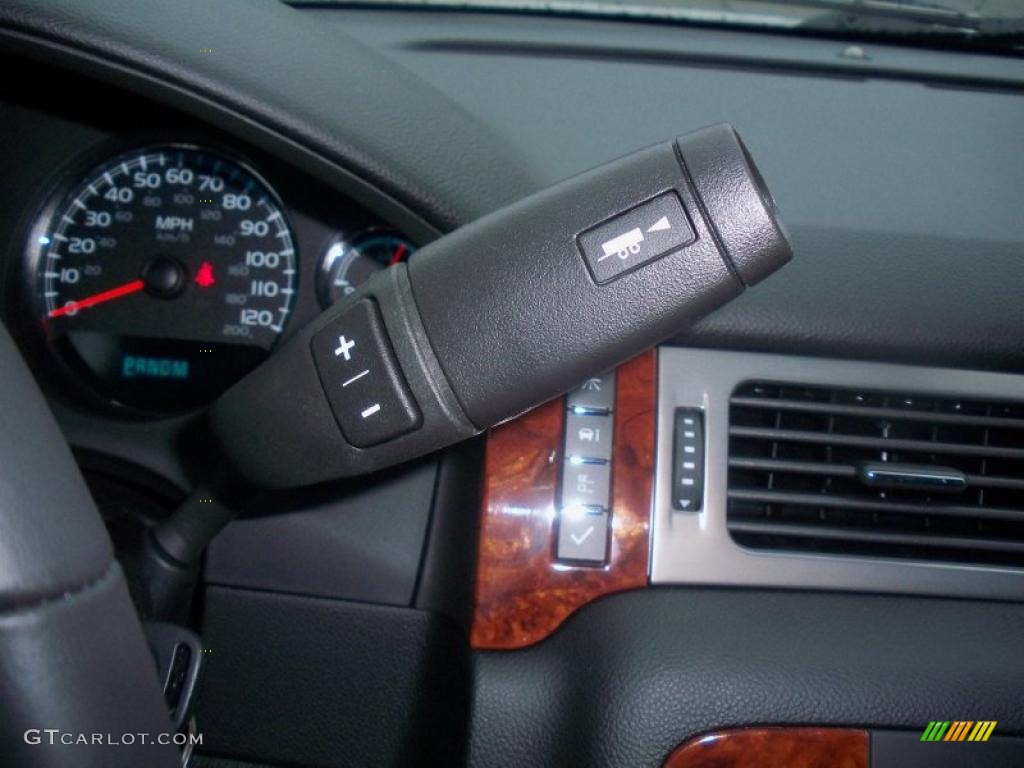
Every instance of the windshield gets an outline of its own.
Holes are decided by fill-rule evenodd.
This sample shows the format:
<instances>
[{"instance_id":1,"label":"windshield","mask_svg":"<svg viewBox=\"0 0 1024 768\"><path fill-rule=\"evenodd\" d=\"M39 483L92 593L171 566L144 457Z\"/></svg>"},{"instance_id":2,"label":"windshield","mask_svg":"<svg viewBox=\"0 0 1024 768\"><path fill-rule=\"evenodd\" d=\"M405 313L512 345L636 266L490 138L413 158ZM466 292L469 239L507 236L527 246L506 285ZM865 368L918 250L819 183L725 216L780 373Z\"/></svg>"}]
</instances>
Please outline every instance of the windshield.
<instances>
[{"instance_id":1,"label":"windshield","mask_svg":"<svg viewBox=\"0 0 1024 768\"><path fill-rule=\"evenodd\" d=\"M952 47L977 48L1010 55L1024 54L1024 0L348 0L293 0L293 4L308 6L372 6L376 5L458 10L494 10L540 14L608 17L730 27L734 26L840 37L851 35L899 42L914 41L932 45L948 43Z\"/></svg>"}]
</instances>

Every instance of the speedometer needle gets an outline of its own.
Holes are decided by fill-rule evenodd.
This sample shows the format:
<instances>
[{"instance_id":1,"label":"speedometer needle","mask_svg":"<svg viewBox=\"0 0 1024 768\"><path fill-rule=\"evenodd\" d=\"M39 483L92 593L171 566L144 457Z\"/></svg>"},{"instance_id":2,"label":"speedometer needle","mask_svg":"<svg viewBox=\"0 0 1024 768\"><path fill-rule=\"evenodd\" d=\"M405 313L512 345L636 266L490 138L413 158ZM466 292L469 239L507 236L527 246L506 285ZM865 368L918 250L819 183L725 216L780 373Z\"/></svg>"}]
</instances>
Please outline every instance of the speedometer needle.
<instances>
[{"instance_id":1,"label":"speedometer needle","mask_svg":"<svg viewBox=\"0 0 1024 768\"><path fill-rule=\"evenodd\" d=\"M406 243L401 243L393 254L389 261L389 266L399 263L404 255L407 249Z\"/></svg>"},{"instance_id":2,"label":"speedometer needle","mask_svg":"<svg viewBox=\"0 0 1024 768\"><path fill-rule=\"evenodd\" d=\"M61 307L51 310L48 314L48 318L54 318L98 305L143 290L145 283L141 278L76 301L71 301Z\"/></svg>"}]
</instances>

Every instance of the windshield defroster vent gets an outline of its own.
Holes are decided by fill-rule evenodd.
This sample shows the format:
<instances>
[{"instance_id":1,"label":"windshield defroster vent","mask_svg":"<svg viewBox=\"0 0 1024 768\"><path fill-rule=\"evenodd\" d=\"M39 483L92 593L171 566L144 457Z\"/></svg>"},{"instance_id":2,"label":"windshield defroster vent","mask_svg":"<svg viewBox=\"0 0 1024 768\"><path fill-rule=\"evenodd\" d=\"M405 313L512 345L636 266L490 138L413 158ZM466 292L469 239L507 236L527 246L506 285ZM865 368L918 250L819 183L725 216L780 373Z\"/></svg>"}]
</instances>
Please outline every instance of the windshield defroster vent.
<instances>
[{"instance_id":1,"label":"windshield defroster vent","mask_svg":"<svg viewBox=\"0 0 1024 768\"><path fill-rule=\"evenodd\" d=\"M758 382L740 384L730 400L728 508L726 523L735 542L751 548L1024 566L1024 403L929 397L910 394Z\"/></svg>"}]
</instances>

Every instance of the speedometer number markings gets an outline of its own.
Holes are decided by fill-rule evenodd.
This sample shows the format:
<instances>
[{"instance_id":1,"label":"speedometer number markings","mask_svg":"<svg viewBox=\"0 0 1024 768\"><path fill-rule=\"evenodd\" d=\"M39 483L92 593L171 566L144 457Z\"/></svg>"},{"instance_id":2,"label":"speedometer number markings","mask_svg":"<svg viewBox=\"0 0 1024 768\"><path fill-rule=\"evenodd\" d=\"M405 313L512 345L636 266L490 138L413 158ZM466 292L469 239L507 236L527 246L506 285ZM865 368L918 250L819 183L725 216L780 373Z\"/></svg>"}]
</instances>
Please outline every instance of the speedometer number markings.
<instances>
[{"instance_id":1,"label":"speedometer number markings","mask_svg":"<svg viewBox=\"0 0 1024 768\"><path fill-rule=\"evenodd\" d=\"M266 354L284 328L291 311L296 282L295 244L287 219L269 186L240 164L194 147L166 147L142 150L109 162L92 171L57 206L37 241L35 280L48 335L92 374L94 383L118 401L163 410L159 392L183 393L186 406L196 404L222 388ZM143 391L147 371L175 370L174 386L153 386L153 396ZM210 349L218 343L218 362L192 360L193 349ZM118 359L130 360L131 376L118 371Z\"/></svg>"}]
</instances>

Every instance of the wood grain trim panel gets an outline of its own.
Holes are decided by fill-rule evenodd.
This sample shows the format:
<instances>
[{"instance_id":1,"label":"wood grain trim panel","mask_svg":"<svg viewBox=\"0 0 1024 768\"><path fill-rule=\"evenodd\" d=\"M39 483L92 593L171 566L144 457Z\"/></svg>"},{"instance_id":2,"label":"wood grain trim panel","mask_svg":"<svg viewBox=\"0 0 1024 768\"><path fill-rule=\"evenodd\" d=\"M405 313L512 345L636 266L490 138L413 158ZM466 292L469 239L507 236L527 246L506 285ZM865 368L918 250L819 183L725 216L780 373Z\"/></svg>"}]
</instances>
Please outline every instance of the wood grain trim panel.
<instances>
[{"instance_id":1,"label":"wood grain trim panel","mask_svg":"<svg viewBox=\"0 0 1024 768\"><path fill-rule=\"evenodd\" d=\"M491 431L486 442L483 519L481 523L471 644L474 649L512 649L528 646L548 636L575 610L600 596L647 585L655 441L656 353L652 350L621 366L617 372L611 484L612 506L609 560L604 567L569 566L555 562L556 493L561 462L565 404L561 397Z\"/></svg>"},{"instance_id":2,"label":"wood grain trim panel","mask_svg":"<svg viewBox=\"0 0 1024 768\"><path fill-rule=\"evenodd\" d=\"M869 733L863 730L808 727L790 728L747 728L709 734L684 743L671 754L664 764L665 768L869 768Z\"/></svg>"}]
</instances>

